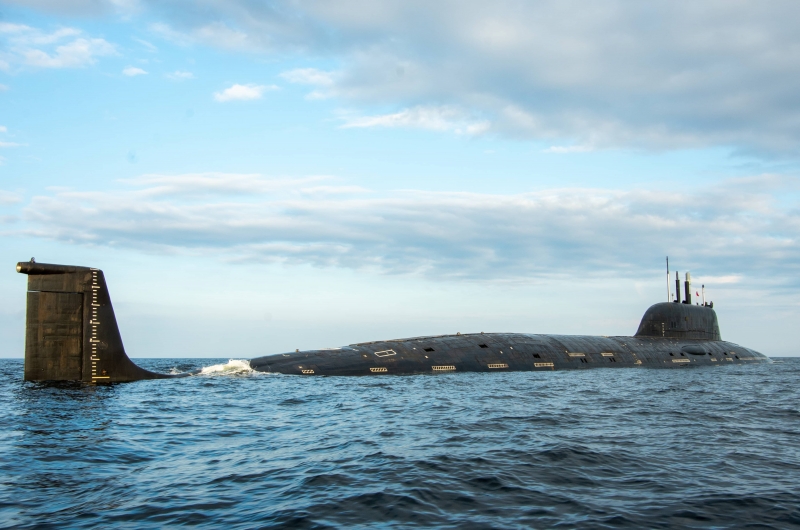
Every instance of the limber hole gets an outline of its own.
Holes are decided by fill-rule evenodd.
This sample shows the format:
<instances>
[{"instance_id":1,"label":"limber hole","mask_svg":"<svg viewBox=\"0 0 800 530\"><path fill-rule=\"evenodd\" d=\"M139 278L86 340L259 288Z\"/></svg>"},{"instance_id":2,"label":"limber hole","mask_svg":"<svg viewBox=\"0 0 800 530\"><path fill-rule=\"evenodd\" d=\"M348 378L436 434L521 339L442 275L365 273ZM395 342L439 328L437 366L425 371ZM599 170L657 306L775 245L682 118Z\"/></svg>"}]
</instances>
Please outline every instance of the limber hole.
<instances>
[{"instance_id":1,"label":"limber hole","mask_svg":"<svg viewBox=\"0 0 800 530\"><path fill-rule=\"evenodd\" d=\"M541 358L540 354L536 353L534 353L533 356L535 358Z\"/></svg>"},{"instance_id":2,"label":"limber hole","mask_svg":"<svg viewBox=\"0 0 800 530\"><path fill-rule=\"evenodd\" d=\"M428 352L432 352L435 351L433 348L429 347L428 348L424 348L424 351Z\"/></svg>"},{"instance_id":3,"label":"limber hole","mask_svg":"<svg viewBox=\"0 0 800 530\"><path fill-rule=\"evenodd\" d=\"M487 348L489 347L485 344L480 344L479 347L482 348Z\"/></svg>"}]
</instances>

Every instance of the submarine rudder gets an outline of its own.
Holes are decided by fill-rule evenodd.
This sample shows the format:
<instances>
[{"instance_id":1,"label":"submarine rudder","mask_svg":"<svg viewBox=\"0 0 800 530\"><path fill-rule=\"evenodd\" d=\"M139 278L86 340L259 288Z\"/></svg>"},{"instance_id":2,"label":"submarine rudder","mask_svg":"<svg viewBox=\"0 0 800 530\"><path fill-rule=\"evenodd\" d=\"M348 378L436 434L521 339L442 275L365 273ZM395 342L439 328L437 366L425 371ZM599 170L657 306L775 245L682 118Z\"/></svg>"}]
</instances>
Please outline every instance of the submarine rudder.
<instances>
[{"instance_id":1,"label":"submarine rudder","mask_svg":"<svg viewBox=\"0 0 800 530\"><path fill-rule=\"evenodd\" d=\"M19 262L16 267L17 272L28 275L26 318L24 374L25 381L79 381L89 383L108 383L179 377L184 374L177 375L154 373L137 366L126 354L119 331L104 275L100 269L78 266L38 263L33 260L26 262Z\"/></svg>"}]
</instances>

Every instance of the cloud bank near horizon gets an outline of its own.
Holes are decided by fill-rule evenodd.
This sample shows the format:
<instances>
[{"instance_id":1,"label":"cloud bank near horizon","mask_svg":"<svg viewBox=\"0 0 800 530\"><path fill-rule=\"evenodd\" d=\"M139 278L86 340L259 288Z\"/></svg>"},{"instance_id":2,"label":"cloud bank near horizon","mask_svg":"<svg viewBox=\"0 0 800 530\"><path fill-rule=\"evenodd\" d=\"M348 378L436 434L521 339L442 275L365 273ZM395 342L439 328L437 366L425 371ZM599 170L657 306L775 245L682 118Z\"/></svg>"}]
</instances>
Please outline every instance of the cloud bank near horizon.
<instances>
[{"instance_id":1,"label":"cloud bank near horizon","mask_svg":"<svg viewBox=\"0 0 800 530\"><path fill-rule=\"evenodd\" d=\"M627 273L635 278L661 264L666 253L683 269L699 269L723 277L759 276L787 288L798 289L800 210L781 201L788 194L795 194L800 187L797 179L769 175L733 180L692 192L571 188L543 190L510 195L406 190L379 193L342 184L332 177L271 178L253 174L189 174L185 175L148 175L124 181L117 189L102 191L55 190L52 194L36 196L20 206L23 220L8 228L32 236L82 244L137 248L154 252L204 253L229 261L258 261L371 270L387 274L410 274L439 279L500 280L518 281L544 278Z\"/></svg>"}]
</instances>

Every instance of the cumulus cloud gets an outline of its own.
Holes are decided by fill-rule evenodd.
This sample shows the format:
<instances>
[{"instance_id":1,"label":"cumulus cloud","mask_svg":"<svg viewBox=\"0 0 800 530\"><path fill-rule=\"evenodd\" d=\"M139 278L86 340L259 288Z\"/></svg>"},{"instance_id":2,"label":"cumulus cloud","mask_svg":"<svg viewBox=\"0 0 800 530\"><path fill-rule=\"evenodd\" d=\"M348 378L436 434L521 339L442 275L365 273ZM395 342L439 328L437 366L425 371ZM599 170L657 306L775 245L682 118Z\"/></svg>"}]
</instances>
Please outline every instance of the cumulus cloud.
<instances>
[{"instance_id":1,"label":"cumulus cloud","mask_svg":"<svg viewBox=\"0 0 800 530\"><path fill-rule=\"evenodd\" d=\"M219 102L236 101L243 101L260 99L266 90L274 90L279 87L272 85L268 86L264 85L246 84L248 85L235 84L228 88L213 94L215 100Z\"/></svg>"},{"instance_id":2,"label":"cumulus cloud","mask_svg":"<svg viewBox=\"0 0 800 530\"><path fill-rule=\"evenodd\" d=\"M41 68L73 68L84 67L95 63L97 58L116 54L116 49L114 45L101 38L84 37L81 30L74 28L60 28L51 32L47 32L22 24L0 23L0 39L5 41L6 51L0 55L0 66L5 65L6 69L13 64L24 65Z\"/></svg>"},{"instance_id":3,"label":"cumulus cloud","mask_svg":"<svg viewBox=\"0 0 800 530\"><path fill-rule=\"evenodd\" d=\"M33 198L24 210L30 232L41 237L98 245L110 244L156 250L223 253L236 259L274 261L417 274L438 278L521 279L553 275L578 276L649 270L667 254L690 267L719 271L719 283L732 282L732 278L765 273L797 289L800 258L800 210L778 199L799 189L797 179L776 179L784 184L767 193L761 179L778 186L772 175L727 182L695 192L569 188L508 195L448 192L402 191L379 193L349 187L330 178L278 179L254 175L222 174L148 175L124 182L123 187L112 191L58 191Z\"/></svg>"},{"instance_id":4,"label":"cumulus cloud","mask_svg":"<svg viewBox=\"0 0 800 530\"><path fill-rule=\"evenodd\" d=\"M132 77L140 75L146 75L148 72L140 68L132 66L128 66L122 70L123 75L127 76Z\"/></svg>"}]
</instances>

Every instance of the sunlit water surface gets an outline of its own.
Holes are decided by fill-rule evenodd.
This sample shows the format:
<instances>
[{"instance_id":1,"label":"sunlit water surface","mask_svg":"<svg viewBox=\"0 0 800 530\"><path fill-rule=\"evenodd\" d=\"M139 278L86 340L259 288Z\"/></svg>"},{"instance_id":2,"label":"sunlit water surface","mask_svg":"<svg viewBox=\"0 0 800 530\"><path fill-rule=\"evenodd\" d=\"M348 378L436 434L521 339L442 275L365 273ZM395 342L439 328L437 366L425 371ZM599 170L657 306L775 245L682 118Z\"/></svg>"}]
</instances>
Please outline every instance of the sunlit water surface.
<instances>
[{"instance_id":1,"label":"sunlit water surface","mask_svg":"<svg viewBox=\"0 0 800 530\"><path fill-rule=\"evenodd\" d=\"M243 363L204 359L137 360L148 369L167 372L207 367L200 376L105 386L56 387L22 382L22 360L0 360L0 525L4 528L85 528L104 527L153 528L186 524L212 528L425 526L461 528L556 527L614 528L731 527L785 528L800 525L800 358L770 365L668 370L623 368L570 372L451 374L421 376L307 377L256 374Z\"/></svg>"}]
</instances>

